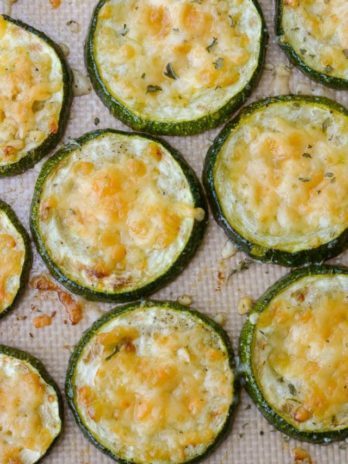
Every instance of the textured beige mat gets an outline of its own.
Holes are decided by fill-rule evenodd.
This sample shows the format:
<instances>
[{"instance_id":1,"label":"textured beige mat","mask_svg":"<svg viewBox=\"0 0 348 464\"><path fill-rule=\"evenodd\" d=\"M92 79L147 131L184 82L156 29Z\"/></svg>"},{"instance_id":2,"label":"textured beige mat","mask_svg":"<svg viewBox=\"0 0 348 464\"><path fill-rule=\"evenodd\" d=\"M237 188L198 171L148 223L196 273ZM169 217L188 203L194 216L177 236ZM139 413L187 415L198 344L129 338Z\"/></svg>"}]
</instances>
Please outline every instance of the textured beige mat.
<instances>
[{"instance_id":1,"label":"textured beige mat","mask_svg":"<svg viewBox=\"0 0 348 464\"><path fill-rule=\"evenodd\" d=\"M243 317L238 314L237 305L241 296L248 295L256 298L273 282L288 271L283 267L255 264L242 273L236 273L225 283L223 276L228 274L244 256L240 253L231 259L221 260L226 240L225 236L210 216L210 224L203 245L190 265L176 281L158 293L153 297L174 299L185 294L191 295L194 307L214 317L222 314L226 320L225 326L231 337L236 348ZM62 389L70 350L82 333L100 313L109 309L110 305L90 303L84 304L84 320L74 327L66 321L67 317L55 294L43 293L28 289L16 312L0 322L0 342L27 350L41 358ZM251 403L244 393L232 433L213 455L204 462L211 464L289 464L295 462L290 451L299 444L292 440L288 441L271 427ZM83 71L83 45L89 20L96 0L62 0L62 7L53 11L48 0L19 0L12 8L12 15L46 32L57 42L67 44L71 50L68 59L71 66ZM262 0L262 7L268 23L270 38L267 59L268 64L260 84L253 94L252 100L272 94L298 92L326 95L348 105L348 93L329 90L313 83L292 68L289 76L283 67L276 71L279 64L289 65L287 60L275 43L273 32L273 5L270 0ZM63 438L44 462L48 464L104 464L112 462L87 442L74 422L71 413L66 409L66 424ZM86 96L75 98L70 121L65 138L78 136L95 128L94 120L97 116L101 121L98 127L126 128L110 115L93 92ZM0 180L0 197L12 205L24 224L28 226L29 209L34 183L42 164L20 176ZM194 137L183 138L175 137L167 139L179 149L200 176L206 152L217 130ZM311 453L314 464L348 464L348 444L342 442L328 447L303 445ZM33 325L33 318L38 315L37 310L47 313L58 311L51 326L37 331ZM35 254L32 275L46 271L40 258ZM66 23L74 19L80 26L80 32L73 32ZM334 261L348 265L348 252ZM0 0L0 12L4 10L4 0Z\"/></svg>"}]
</instances>

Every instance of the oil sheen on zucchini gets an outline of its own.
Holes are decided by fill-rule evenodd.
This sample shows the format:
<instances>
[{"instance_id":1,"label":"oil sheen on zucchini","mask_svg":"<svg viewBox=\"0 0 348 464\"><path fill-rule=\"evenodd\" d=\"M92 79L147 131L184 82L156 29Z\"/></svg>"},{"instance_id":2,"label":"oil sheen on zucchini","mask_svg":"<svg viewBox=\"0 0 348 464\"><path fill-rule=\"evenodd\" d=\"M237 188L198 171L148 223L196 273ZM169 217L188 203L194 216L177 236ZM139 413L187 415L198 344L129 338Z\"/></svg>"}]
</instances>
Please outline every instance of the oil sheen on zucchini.
<instances>
[{"instance_id":1,"label":"oil sheen on zucchini","mask_svg":"<svg viewBox=\"0 0 348 464\"><path fill-rule=\"evenodd\" d=\"M75 348L69 364L66 387L67 397L79 426L87 437L100 449L120 463L145 464L175 464L196 462L211 452L228 430L238 399L238 383L235 375L232 349L227 335L223 329L204 315L172 302L137 302L114 310L99 319L85 334Z\"/></svg>"},{"instance_id":2,"label":"oil sheen on zucchini","mask_svg":"<svg viewBox=\"0 0 348 464\"><path fill-rule=\"evenodd\" d=\"M95 10L86 44L86 62L94 88L112 114L134 129L160 134L189 135L207 130L218 125L245 101L257 79L263 63L266 38L265 26L261 11L256 0L202 0L196 3L189 0L161 0L154 3L149 0L101 0Z\"/></svg>"},{"instance_id":3,"label":"oil sheen on zucchini","mask_svg":"<svg viewBox=\"0 0 348 464\"><path fill-rule=\"evenodd\" d=\"M348 203L348 113L346 109L331 100L317 97L302 97L286 96L266 99L248 107L222 131L213 144L207 155L204 179L211 201L215 216L230 237L246 252L256 259L291 266L323 261L340 253L347 245Z\"/></svg>"},{"instance_id":4,"label":"oil sheen on zucchini","mask_svg":"<svg viewBox=\"0 0 348 464\"><path fill-rule=\"evenodd\" d=\"M206 222L206 206L199 183L191 169L179 154L166 143L141 134L105 130L89 133L64 148L46 162L38 179L32 206L32 230L39 252L54 275L72 291L93 299L103 299L115 301L127 301L154 291L176 276L185 266L200 242Z\"/></svg>"},{"instance_id":5,"label":"oil sheen on zucchini","mask_svg":"<svg viewBox=\"0 0 348 464\"><path fill-rule=\"evenodd\" d=\"M1 387L0 404L0 463L5 464L36 464L45 456L62 431L62 402L57 386L47 372L41 362L27 353L7 346L0 345L0 383Z\"/></svg>"},{"instance_id":6,"label":"oil sheen on zucchini","mask_svg":"<svg viewBox=\"0 0 348 464\"><path fill-rule=\"evenodd\" d=\"M32 259L30 240L26 231L17 218L10 206L0 200L0 318L9 312L15 305L27 282Z\"/></svg>"},{"instance_id":7,"label":"oil sheen on zucchini","mask_svg":"<svg viewBox=\"0 0 348 464\"><path fill-rule=\"evenodd\" d=\"M328 86L339 89L348 89L348 4L346 0L276 0L277 9L276 16L276 32L280 45L295 64L304 72L314 79Z\"/></svg>"},{"instance_id":8,"label":"oil sheen on zucchini","mask_svg":"<svg viewBox=\"0 0 348 464\"><path fill-rule=\"evenodd\" d=\"M49 39L46 35L19 21L0 15L0 176L5 176L18 174L31 167L50 151L58 142L62 135L66 125L71 101L71 76L62 53L58 46Z\"/></svg>"},{"instance_id":9,"label":"oil sheen on zucchini","mask_svg":"<svg viewBox=\"0 0 348 464\"><path fill-rule=\"evenodd\" d=\"M348 304L348 268L339 268L314 266L300 269L284 277L270 288L257 302L243 328L240 340L240 357L247 390L265 417L281 431L293 437L310 442L327 443L346 438L348 434Z\"/></svg>"}]
</instances>

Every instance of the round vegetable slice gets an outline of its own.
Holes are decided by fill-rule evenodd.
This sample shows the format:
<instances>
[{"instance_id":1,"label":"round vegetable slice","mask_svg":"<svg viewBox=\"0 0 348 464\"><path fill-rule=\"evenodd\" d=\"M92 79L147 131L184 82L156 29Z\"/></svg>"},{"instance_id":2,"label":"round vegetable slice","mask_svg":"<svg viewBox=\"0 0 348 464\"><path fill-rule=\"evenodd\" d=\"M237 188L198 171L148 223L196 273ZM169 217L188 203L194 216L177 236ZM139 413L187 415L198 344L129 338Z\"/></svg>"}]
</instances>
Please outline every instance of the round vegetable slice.
<instances>
[{"instance_id":1,"label":"round vegetable slice","mask_svg":"<svg viewBox=\"0 0 348 464\"><path fill-rule=\"evenodd\" d=\"M240 355L247 391L266 418L279 430L298 439L318 443L327 443L346 438L348 434L348 396L347 389L348 367L346 362L348 345L348 268L311 266L294 271L277 282L258 300L242 330L240 341Z\"/></svg>"},{"instance_id":2,"label":"round vegetable slice","mask_svg":"<svg viewBox=\"0 0 348 464\"><path fill-rule=\"evenodd\" d=\"M63 411L62 401L58 388L40 361L25 352L2 345L0 345L0 381L1 387L0 406L0 461L4 464L19 463L36 464L46 455L62 431Z\"/></svg>"},{"instance_id":3,"label":"round vegetable slice","mask_svg":"<svg viewBox=\"0 0 348 464\"><path fill-rule=\"evenodd\" d=\"M145 464L149 463L167 464L195 462L208 454L225 435L232 420L232 416L238 401L238 382L234 370L233 354L228 337L223 329L204 315L172 302L137 302L114 310L102 317L89 329L75 348L71 358L67 375L66 394L78 424L86 436L100 449L114 459L122 463Z\"/></svg>"},{"instance_id":4,"label":"round vegetable slice","mask_svg":"<svg viewBox=\"0 0 348 464\"><path fill-rule=\"evenodd\" d=\"M97 93L114 116L135 129L157 134L190 135L210 129L220 124L246 100L257 81L263 64L267 34L259 4L254 0L227 0L222 2L217 0L205 0L197 2L186 0L162 0L155 4L149 0L100 0L94 12L86 45L86 62L91 80Z\"/></svg>"},{"instance_id":5,"label":"round vegetable slice","mask_svg":"<svg viewBox=\"0 0 348 464\"><path fill-rule=\"evenodd\" d=\"M301 1L297 0L276 0L276 32L280 45L294 64L309 76L325 85L338 89L348 89L348 6L345 0L316 1L312 0Z\"/></svg>"},{"instance_id":6,"label":"round vegetable slice","mask_svg":"<svg viewBox=\"0 0 348 464\"><path fill-rule=\"evenodd\" d=\"M346 178L348 171L348 111L333 101L318 97L286 96L266 99L251 105L240 113L217 137L207 155L205 166L204 180L216 219L232 239L238 244L241 249L256 259L289 266L296 266L314 262L319 262L339 254L347 245L348 206L347 202L348 194Z\"/></svg>"},{"instance_id":7,"label":"round vegetable slice","mask_svg":"<svg viewBox=\"0 0 348 464\"><path fill-rule=\"evenodd\" d=\"M14 308L17 301L24 289L27 282L32 260L32 255L29 236L26 231L9 205L0 200L0 318Z\"/></svg>"},{"instance_id":8,"label":"round vegetable slice","mask_svg":"<svg viewBox=\"0 0 348 464\"><path fill-rule=\"evenodd\" d=\"M7 16L0 15L0 176L6 176L19 174L31 167L56 146L65 129L69 113L72 94L72 78L60 48L44 34L18 20L14 20Z\"/></svg>"},{"instance_id":9,"label":"round vegetable slice","mask_svg":"<svg viewBox=\"0 0 348 464\"><path fill-rule=\"evenodd\" d=\"M38 250L53 274L67 288L88 298L115 301L126 301L137 298L154 291L172 279L182 270L194 253L201 240L206 222L205 202L200 185L194 173L179 154L166 143L141 134L127 133L111 130L103 130L87 134L61 150L45 164L37 182L32 207L32 231Z\"/></svg>"}]
</instances>

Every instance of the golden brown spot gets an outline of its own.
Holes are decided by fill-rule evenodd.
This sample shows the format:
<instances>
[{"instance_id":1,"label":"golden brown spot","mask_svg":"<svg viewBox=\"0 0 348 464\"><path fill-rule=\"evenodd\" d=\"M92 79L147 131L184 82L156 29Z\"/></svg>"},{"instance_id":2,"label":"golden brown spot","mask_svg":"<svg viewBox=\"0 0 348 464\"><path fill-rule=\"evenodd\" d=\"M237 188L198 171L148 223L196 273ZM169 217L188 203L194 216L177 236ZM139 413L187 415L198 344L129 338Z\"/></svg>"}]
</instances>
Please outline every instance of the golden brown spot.
<instances>
[{"instance_id":1,"label":"golden brown spot","mask_svg":"<svg viewBox=\"0 0 348 464\"><path fill-rule=\"evenodd\" d=\"M296 421L301 423L306 421L312 417L312 412L311 412L303 406L299 406L301 407L297 408L294 414L294 418Z\"/></svg>"},{"instance_id":2,"label":"golden brown spot","mask_svg":"<svg viewBox=\"0 0 348 464\"><path fill-rule=\"evenodd\" d=\"M38 276L34 276L30 281L30 284L31 288L36 289L40 291L57 291L59 288L54 282L45 275L36 275Z\"/></svg>"},{"instance_id":3,"label":"golden brown spot","mask_svg":"<svg viewBox=\"0 0 348 464\"><path fill-rule=\"evenodd\" d=\"M63 305L68 314L71 324L74 325L78 324L82 319L83 316L82 305L80 302L74 300L71 295L61 290L58 292L58 296L60 301Z\"/></svg>"},{"instance_id":4,"label":"golden brown spot","mask_svg":"<svg viewBox=\"0 0 348 464\"><path fill-rule=\"evenodd\" d=\"M297 447L293 449L294 464L312 464L312 459L309 453L309 452L302 448Z\"/></svg>"},{"instance_id":5,"label":"golden brown spot","mask_svg":"<svg viewBox=\"0 0 348 464\"><path fill-rule=\"evenodd\" d=\"M61 4L61 0L50 0L50 2L51 6L55 9L59 8Z\"/></svg>"},{"instance_id":6,"label":"golden brown spot","mask_svg":"<svg viewBox=\"0 0 348 464\"><path fill-rule=\"evenodd\" d=\"M210 34L213 22L212 14L202 11L195 5L191 3L185 3L182 8L181 17L182 23L185 29L190 33L201 37L205 37Z\"/></svg>"},{"instance_id":7,"label":"golden brown spot","mask_svg":"<svg viewBox=\"0 0 348 464\"><path fill-rule=\"evenodd\" d=\"M166 36L171 30L171 25L170 16L168 10L163 6L149 5L145 7L145 20L148 27L148 33L162 37Z\"/></svg>"},{"instance_id":8,"label":"golden brown spot","mask_svg":"<svg viewBox=\"0 0 348 464\"><path fill-rule=\"evenodd\" d=\"M51 325L52 323L52 317L46 314L41 314L43 315L38 316L33 319L33 324L36 329L40 329Z\"/></svg>"}]
</instances>

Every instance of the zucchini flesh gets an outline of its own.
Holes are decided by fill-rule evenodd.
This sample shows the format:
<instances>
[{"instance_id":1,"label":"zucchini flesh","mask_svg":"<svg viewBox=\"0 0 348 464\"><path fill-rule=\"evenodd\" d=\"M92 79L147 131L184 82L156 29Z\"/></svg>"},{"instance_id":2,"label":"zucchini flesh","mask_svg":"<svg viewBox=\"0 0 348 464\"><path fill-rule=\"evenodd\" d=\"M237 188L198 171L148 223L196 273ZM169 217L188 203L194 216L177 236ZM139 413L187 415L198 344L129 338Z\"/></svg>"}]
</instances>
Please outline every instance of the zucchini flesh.
<instances>
[{"instance_id":1,"label":"zucchini flesh","mask_svg":"<svg viewBox=\"0 0 348 464\"><path fill-rule=\"evenodd\" d=\"M135 129L157 134L190 135L215 127L244 102L258 78L264 59L266 36L265 24L259 5L253 0L230 1L204 0L199 2L164 0L156 6L148 0L143 1L135 0L130 1L100 0L94 12L86 45L86 60L91 80L98 95L114 115Z\"/></svg>"},{"instance_id":2,"label":"zucchini flesh","mask_svg":"<svg viewBox=\"0 0 348 464\"><path fill-rule=\"evenodd\" d=\"M317 443L327 443L346 438L348 434L348 417L346 383L347 369L345 349L347 341L347 314L348 270L344 268L314 266L297 270L283 278L271 287L256 303L243 328L240 340L240 353L247 390L263 414L276 428L289 435L298 439Z\"/></svg>"},{"instance_id":3,"label":"zucchini flesh","mask_svg":"<svg viewBox=\"0 0 348 464\"><path fill-rule=\"evenodd\" d=\"M318 1L312 0L304 2L297 0L277 0L276 27L279 43L292 61L307 75L325 85L338 89L348 89L348 37L347 33L348 27L348 6L345 0Z\"/></svg>"},{"instance_id":4,"label":"zucchini flesh","mask_svg":"<svg viewBox=\"0 0 348 464\"><path fill-rule=\"evenodd\" d=\"M205 201L199 184L192 170L175 150L164 142L143 135L104 130L87 134L59 152L45 164L38 179L32 207L32 230L39 251L54 275L68 288L89 298L119 301L127 301L156 290L182 270L199 245L206 223Z\"/></svg>"},{"instance_id":5,"label":"zucchini flesh","mask_svg":"<svg viewBox=\"0 0 348 464\"><path fill-rule=\"evenodd\" d=\"M26 464L36 464L46 455L60 434L62 427L62 402L58 388L43 366L40 361L25 352L2 345L0 345L0 378L2 395L0 401L1 405L0 426L0 458L2 463L6 464L16 462Z\"/></svg>"},{"instance_id":6,"label":"zucchini flesh","mask_svg":"<svg viewBox=\"0 0 348 464\"><path fill-rule=\"evenodd\" d=\"M10 206L4 202L0 200L0 254L1 258L0 263L0 318L4 316L15 307L18 300L24 289L27 282L32 260L32 256L29 236Z\"/></svg>"},{"instance_id":7,"label":"zucchini flesh","mask_svg":"<svg viewBox=\"0 0 348 464\"><path fill-rule=\"evenodd\" d=\"M79 426L88 438L99 448L119 463L186 463L196 461L206 456L221 439L229 427L238 397L238 385L234 370L233 354L226 333L210 319L175 303L154 301L135 303L112 311L101 318L88 330L76 347L69 363L66 386L67 397Z\"/></svg>"},{"instance_id":8,"label":"zucchini flesh","mask_svg":"<svg viewBox=\"0 0 348 464\"><path fill-rule=\"evenodd\" d=\"M17 175L31 167L56 146L64 131L68 117L72 95L72 77L60 48L44 34L21 22L0 14L0 157L0 176Z\"/></svg>"},{"instance_id":9,"label":"zucchini flesh","mask_svg":"<svg viewBox=\"0 0 348 464\"><path fill-rule=\"evenodd\" d=\"M346 175L348 167L347 151L348 147L347 128L348 121L346 109L331 100L315 97L304 97L286 96L270 98L256 103L247 108L224 129L216 139L207 155L205 167L204 181L212 204L214 215L229 235L245 251L256 259L292 266L322 261L338 254L346 247L347 240L346 197Z\"/></svg>"}]
</instances>

